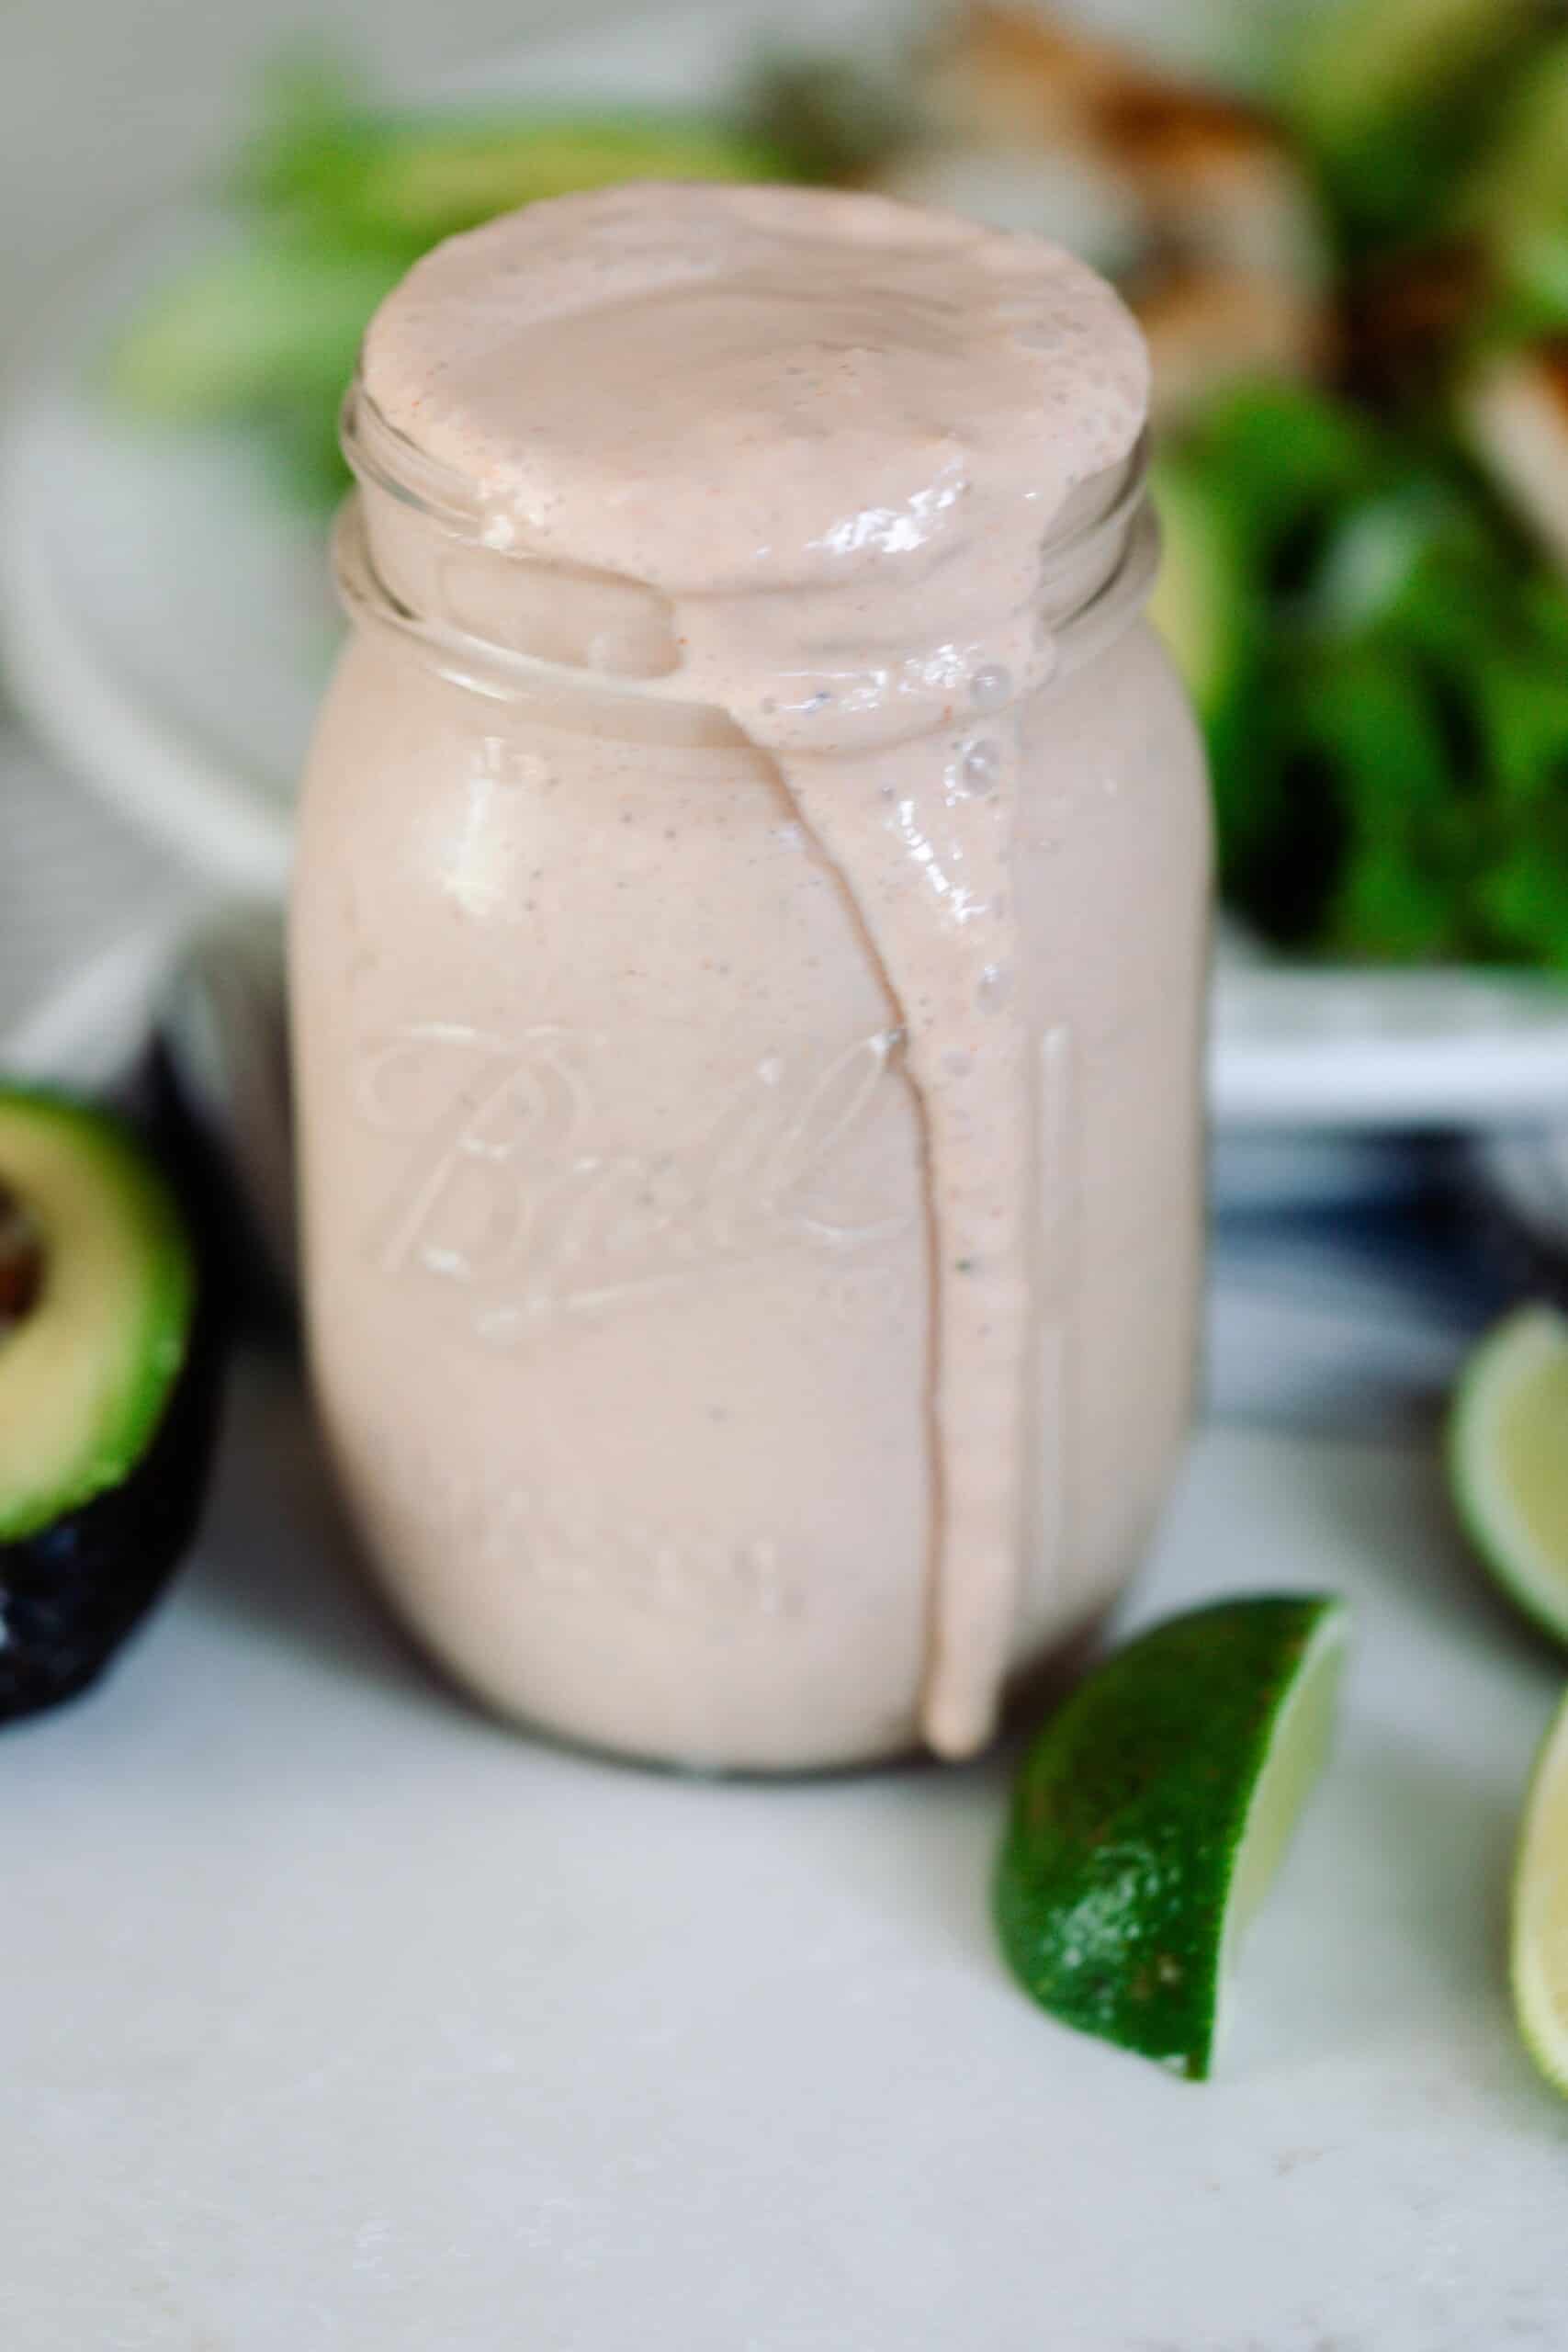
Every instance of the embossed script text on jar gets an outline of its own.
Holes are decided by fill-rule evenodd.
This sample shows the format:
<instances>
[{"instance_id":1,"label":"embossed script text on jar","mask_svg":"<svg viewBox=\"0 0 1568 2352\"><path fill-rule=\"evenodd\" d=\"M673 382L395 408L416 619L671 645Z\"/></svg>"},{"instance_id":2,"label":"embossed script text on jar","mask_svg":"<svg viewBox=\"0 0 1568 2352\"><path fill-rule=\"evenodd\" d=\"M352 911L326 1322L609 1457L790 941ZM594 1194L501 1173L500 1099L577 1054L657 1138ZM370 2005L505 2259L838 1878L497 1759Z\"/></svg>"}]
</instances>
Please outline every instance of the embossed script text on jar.
<instances>
[{"instance_id":1,"label":"embossed script text on jar","mask_svg":"<svg viewBox=\"0 0 1568 2352\"><path fill-rule=\"evenodd\" d=\"M435 1021L410 1024L361 1048L352 1079L355 1112L368 1126L403 1147L396 1177L367 1241L371 1257L389 1273L452 1286L477 1337L509 1347L568 1317L608 1311L728 1268L804 1250L832 1263L902 1232L908 1215L887 1216L855 1171L855 1153L899 1040L896 1031L878 1032L829 1059L786 1044L761 1056L716 1099L705 1092L703 1119L667 1149L637 1151L616 1148L615 1072L637 1067L625 1040L547 1023L509 1037L465 1024Z\"/></svg>"}]
</instances>

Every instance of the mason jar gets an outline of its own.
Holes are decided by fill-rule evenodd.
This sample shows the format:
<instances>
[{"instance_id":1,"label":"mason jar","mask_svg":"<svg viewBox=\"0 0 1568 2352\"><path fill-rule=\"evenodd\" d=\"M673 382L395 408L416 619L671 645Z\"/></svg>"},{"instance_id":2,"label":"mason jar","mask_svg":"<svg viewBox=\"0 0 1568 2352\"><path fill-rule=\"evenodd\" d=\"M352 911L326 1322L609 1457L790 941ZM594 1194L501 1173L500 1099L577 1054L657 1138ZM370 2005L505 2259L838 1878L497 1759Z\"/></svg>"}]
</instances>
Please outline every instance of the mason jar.
<instances>
[{"instance_id":1,"label":"mason jar","mask_svg":"<svg viewBox=\"0 0 1568 2352\"><path fill-rule=\"evenodd\" d=\"M633 582L528 559L493 540L482 506L380 417L361 386L350 399L345 440L359 482L338 528L338 573L354 628L321 717L304 791L292 920L291 970L310 1360L322 1423L348 1504L396 1611L463 1686L511 1718L605 1750L700 1767L790 1770L883 1758L919 1745L932 1605L934 1284L922 1125L897 1009L862 926L765 755L725 713L671 694L665 607ZM1134 1569L1171 1477L1191 1399L1201 1228L1200 1067L1210 843L1203 763L1186 701L1142 612L1155 551L1139 453L1063 510L1043 574L1056 669L1014 716L1020 775L1011 866L1031 1172L1028 1355L1013 1398L1024 1460L1001 1676L1018 1678L1091 1624Z\"/></svg>"}]
</instances>

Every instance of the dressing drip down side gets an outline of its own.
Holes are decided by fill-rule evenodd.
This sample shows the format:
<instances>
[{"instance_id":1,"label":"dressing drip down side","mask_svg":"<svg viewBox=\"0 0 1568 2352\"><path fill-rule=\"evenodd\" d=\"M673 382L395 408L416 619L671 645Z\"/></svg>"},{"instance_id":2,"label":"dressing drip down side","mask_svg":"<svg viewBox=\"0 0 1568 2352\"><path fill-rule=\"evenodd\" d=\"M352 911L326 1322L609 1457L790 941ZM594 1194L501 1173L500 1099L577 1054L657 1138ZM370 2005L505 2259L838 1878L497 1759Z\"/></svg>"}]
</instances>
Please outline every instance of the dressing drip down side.
<instances>
[{"instance_id":1,"label":"dressing drip down side","mask_svg":"<svg viewBox=\"0 0 1568 2352\"><path fill-rule=\"evenodd\" d=\"M1031 1340L1035 1042L1019 1008L1011 869L1019 797L1019 705L1050 678L1056 655L1043 593L1047 542L1071 492L1127 461L1144 424L1147 376L1138 332L1109 288L1057 247L867 197L813 189L628 187L536 206L437 248L381 308L367 338L361 386L375 425L419 453L484 547L569 572L606 613L641 612L640 626L588 636L585 658L613 676L618 645L637 641L639 687L723 710L768 757L849 902L885 985L921 1117L931 1281L931 1580L922 1729L939 1752L966 1754L989 1734L1013 1631L1025 1518L1023 1431ZM495 641L516 642L498 608Z\"/></svg>"}]
</instances>

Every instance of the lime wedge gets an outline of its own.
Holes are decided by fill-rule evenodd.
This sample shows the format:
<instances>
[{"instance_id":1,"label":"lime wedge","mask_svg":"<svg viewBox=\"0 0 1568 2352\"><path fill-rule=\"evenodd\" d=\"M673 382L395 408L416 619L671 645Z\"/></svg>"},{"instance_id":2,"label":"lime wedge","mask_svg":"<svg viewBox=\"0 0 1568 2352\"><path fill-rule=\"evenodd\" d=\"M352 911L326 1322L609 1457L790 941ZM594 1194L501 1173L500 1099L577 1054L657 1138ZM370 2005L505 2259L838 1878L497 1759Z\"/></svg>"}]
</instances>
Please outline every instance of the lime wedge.
<instances>
[{"instance_id":1,"label":"lime wedge","mask_svg":"<svg viewBox=\"0 0 1568 2352\"><path fill-rule=\"evenodd\" d=\"M1450 1427L1450 1474L1456 1506L1470 1539L1485 1566L1516 1603L1560 1641L1568 1642L1568 1318L1551 1307L1533 1305L1510 1313L1477 1347L1461 1374Z\"/></svg>"},{"instance_id":2,"label":"lime wedge","mask_svg":"<svg viewBox=\"0 0 1568 2352\"><path fill-rule=\"evenodd\" d=\"M1523 2041L1545 2078L1568 2096L1568 1699L1564 1699L1544 1740L1527 1800L1513 1885L1510 1971L1515 2010Z\"/></svg>"},{"instance_id":3,"label":"lime wedge","mask_svg":"<svg viewBox=\"0 0 1568 2352\"><path fill-rule=\"evenodd\" d=\"M996 1917L1006 1957L1026 1990L1059 2019L1201 2080L1212 2070L1220 2000L1241 1934L1263 1897L1325 1754L1349 1621L1344 1604L1328 1597L1258 1596L1210 1604L1159 1625L1112 1657L1069 1698L1035 1740L1020 1772L997 1875Z\"/></svg>"}]
</instances>

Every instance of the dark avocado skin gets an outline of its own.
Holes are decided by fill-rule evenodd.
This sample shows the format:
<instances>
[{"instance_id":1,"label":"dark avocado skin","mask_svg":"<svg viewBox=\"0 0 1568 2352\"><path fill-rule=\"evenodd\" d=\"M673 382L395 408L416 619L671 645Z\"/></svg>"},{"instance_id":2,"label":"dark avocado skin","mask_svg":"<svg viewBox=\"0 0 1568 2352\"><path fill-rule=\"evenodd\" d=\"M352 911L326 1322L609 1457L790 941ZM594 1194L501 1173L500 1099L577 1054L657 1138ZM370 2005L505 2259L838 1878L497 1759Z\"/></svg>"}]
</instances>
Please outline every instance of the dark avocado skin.
<instances>
[{"instance_id":1,"label":"dark avocado skin","mask_svg":"<svg viewBox=\"0 0 1568 2352\"><path fill-rule=\"evenodd\" d=\"M59 1704L92 1684L164 1588L196 1532L207 1493L220 1420L228 1322L199 1217L194 1230L197 1262L197 1306L185 1360L151 1442L136 1465L119 1484L25 1539L0 1544L0 1617L6 1636L0 1649L0 1724Z\"/></svg>"}]
</instances>

